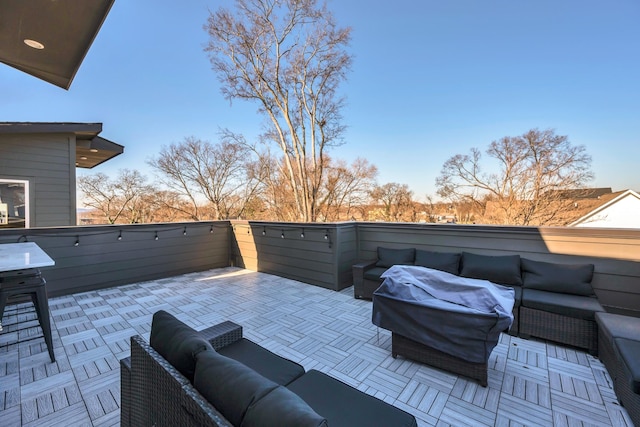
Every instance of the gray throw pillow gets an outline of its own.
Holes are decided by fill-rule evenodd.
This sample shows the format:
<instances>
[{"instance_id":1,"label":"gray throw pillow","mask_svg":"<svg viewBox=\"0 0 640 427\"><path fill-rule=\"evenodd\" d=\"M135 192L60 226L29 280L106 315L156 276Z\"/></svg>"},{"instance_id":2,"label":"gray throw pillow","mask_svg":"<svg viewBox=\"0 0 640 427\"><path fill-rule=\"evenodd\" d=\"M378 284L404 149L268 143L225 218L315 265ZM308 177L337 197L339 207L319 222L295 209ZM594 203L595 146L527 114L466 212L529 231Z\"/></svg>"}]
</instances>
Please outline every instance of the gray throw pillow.
<instances>
[{"instance_id":1,"label":"gray throw pillow","mask_svg":"<svg viewBox=\"0 0 640 427\"><path fill-rule=\"evenodd\" d=\"M192 383L195 369L195 358L198 353L205 350L210 350L214 351L209 342L205 339L195 330L165 311L161 310L154 314L152 322L150 337L150 345L165 359L187 378Z\"/></svg>"},{"instance_id":2,"label":"gray throw pillow","mask_svg":"<svg viewBox=\"0 0 640 427\"><path fill-rule=\"evenodd\" d=\"M593 276L594 268L594 264L563 264L535 261L522 258L522 267L524 278L524 288L584 296L591 296L595 295L591 283Z\"/></svg>"},{"instance_id":3,"label":"gray throw pillow","mask_svg":"<svg viewBox=\"0 0 640 427\"><path fill-rule=\"evenodd\" d=\"M206 351L198 354L196 361L196 366L193 384L203 397L219 410L221 414L235 426L240 426L249 407L278 387L276 383L266 378L240 362L219 354L214 351Z\"/></svg>"},{"instance_id":4,"label":"gray throw pillow","mask_svg":"<svg viewBox=\"0 0 640 427\"><path fill-rule=\"evenodd\" d=\"M398 249L378 247L377 249L378 259L376 266L381 267L390 267L394 265L411 265L414 263L415 255L415 248L402 249Z\"/></svg>"},{"instance_id":5,"label":"gray throw pillow","mask_svg":"<svg viewBox=\"0 0 640 427\"><path fill-rule=\"evenodd\" d=\"M464 277L488 280L496 284L509 285L522 285L521 268L520 255L492 256L475 254L466 252L463 252L461 262L462 265L460 275Z\"/></svg>"},{"instance_id":6,"label":"gray throw pillow","mask_svg":"<svg viewBox=\"0 0 640 427\"><path fill-rule=\"evenodd\" d=\"M448 253L422 250L417 249L415 256L415 265L439 270L458 275L459 271L459 264L461 255L458 253Z\"/></svg>"}]
</instances>

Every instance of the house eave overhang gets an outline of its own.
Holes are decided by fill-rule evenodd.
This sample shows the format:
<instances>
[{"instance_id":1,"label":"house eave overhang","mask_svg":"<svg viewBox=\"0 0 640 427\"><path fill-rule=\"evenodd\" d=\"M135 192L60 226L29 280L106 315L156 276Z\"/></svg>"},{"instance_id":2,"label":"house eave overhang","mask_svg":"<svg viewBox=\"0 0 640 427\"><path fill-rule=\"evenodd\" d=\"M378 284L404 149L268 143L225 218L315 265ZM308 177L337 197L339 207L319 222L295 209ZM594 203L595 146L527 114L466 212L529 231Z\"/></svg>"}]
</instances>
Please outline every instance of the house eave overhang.
<instances>
[{"instance_id":1,"label":"house eave overhang","mask_svg":"<svg viewBox=\"0 0 640 427\"><path fill-rule=\"evenodd\" d=\"M62 88L68 89L108 14L115 0L67 0L45 1L3 0L0 4L0 62ZM34 48L28 45L35 41L39 47Z\"/></svg>"},{"instance_id":2,"label":"house eave overhang","mask_svg":"<svg viewBox=\"0 0 640 427\"><path fill-rule=\"evenodd\" d=\"M102 123L41 123L19 122L0 122L0 134L66 134L75 136L76 144L76 162L75 166L81 168L92 168L105 162L123 153L124 151L124 146L98 136L102 129Z\"/></svg>"}]
</instances>

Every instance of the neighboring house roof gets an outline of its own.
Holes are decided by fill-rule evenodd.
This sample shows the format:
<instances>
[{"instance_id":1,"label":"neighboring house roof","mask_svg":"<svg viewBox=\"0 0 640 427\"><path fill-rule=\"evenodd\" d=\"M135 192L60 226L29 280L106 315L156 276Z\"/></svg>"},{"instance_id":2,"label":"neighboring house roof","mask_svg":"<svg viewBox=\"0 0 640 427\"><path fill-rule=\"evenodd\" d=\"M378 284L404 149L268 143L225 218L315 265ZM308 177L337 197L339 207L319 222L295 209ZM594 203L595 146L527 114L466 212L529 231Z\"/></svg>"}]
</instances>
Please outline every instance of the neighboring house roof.
<instances>
[{"instance_id":1,"label":"neighboring house roof","mask_svg":"<svg viewBox=\"0 0 640 427\"><path fill-rule=\"evenodd\" d=\"M34 76L64 89L68 89L115 0L28 0L1 0L0 5L0 61L12 67Z\"/></svg>"},{"instance_id":2,"label":"neighboring house roof","mask_svg":"<svg viewBox=\"0 0 640 427\"><path fill-rule=\"evenodd\" d=\"M551 190L547 193L551 196L555 198L574 199L588 199L599 198L602 196L607 195L612 193L611 187L602 187L600 188L589 188L575 189L555 190Z\"/></svg>"},{"instance_id":3,"label":"neighboring house roof","mask_svg":"<svg viewBox=\"0 0 640 427\"><path fill-rule=\"evenodd\" d=\"M637 212L640 212L640 194L630 189L610 194L610 197L602 197L598 200L600 203L578 219L569 224L569 226L584 227L604 227L627 228L640 228L640 217Z\"/></svg>"},{"instance_id":4,"label":"neighboring house roof","mask_svg":"<svg viewBox=\"0 0 640 427\"><path fill-rule=\"evenodd\" d=\"M0 134L24 134L61 133L74 134L76 137L76 167L85 168L92 168L123 153L124 149L123 146L98 136L102 130L102 123L64 123L0 122Z\"/></svg>"}]
</instances>

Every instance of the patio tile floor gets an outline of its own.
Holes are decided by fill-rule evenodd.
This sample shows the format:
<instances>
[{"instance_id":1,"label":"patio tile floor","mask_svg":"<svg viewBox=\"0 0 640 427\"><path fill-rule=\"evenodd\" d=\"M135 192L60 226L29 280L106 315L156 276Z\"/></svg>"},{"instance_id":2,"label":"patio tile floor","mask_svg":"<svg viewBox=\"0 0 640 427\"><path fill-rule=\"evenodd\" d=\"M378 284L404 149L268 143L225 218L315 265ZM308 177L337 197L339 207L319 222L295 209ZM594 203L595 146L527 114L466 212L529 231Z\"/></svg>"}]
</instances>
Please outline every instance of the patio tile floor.
<instances>
[{"instance_id":1,"label":"patio tile floor","mask_svg":"<svg viewBox=\"0 0 640 427\"><path fill-rule=\"evenodd\" d=\"M522 425L561 426L633 426L626 411L617 403L609 375L599 360L583 352L533 340L526 340L503 334L490 359L489 386L484 388L471 380L401 358L393 359L390 353L390 333L371 325L371 302L354 299L352 288L337 292L272 275L230 267L49 299L56 363L51 364L43 338L23 341L41 333L29 304L8 307L3 319L4 330L0 335L0 423L4 426L106 426L119 425L120 385L119 360L129 355L129 337L136 333L148 340L152 314L162 308L199 330L227 319L242 325L246 337L277 353L300 363L307 369L318 369L359 389L414 414L420 426L518 426ZM16 320L24 330L16 332Z\"/></svg>"}]
</instances>

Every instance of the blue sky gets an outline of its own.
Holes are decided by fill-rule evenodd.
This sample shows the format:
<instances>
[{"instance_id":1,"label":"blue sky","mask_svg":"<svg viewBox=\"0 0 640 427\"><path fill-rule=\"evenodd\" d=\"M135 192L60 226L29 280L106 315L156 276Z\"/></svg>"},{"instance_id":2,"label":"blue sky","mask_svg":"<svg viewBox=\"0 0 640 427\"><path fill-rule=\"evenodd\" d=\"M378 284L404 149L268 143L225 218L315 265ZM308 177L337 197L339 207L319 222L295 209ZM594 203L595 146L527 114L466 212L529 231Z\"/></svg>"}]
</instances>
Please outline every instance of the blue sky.
<instances>
[{"instance_id":1,"label":"blue sky","mask_svg":"<svg viewBox=\"0 0 640 427\"><path fill-rule=\"evenodd\" d=\"M560 0L409 0L381 1L330 0L328 4L340 25L352 27L353 69L342 88L348 99L343 121L348 127L344 145L330 152L335 157L350 160L362 155L379 168L378 183L397 182L409 185L418 199L435 192L435 181L445 160L458 153L467 153L471 147L483 148L500 137L520 135L533 128L553 128L576 145L584 145L593 158L594 186L640 190L640 32L640 3L636 0ZM232 1L117 0L75 78L69 92L0 64L0 121L32 121L103 122L103 137L126 146L124 154L85 173L102 172L113 175L121 168L139 169L152 180L154 174L144 163L164 146L192 136L217 142L220 127L243 133L251 141L260 131L263 122L254 105L238 101L231 104L221 96L218 81L202 48L208 39L203 27L209 11Z\"/></svg>"}]
</instances>

